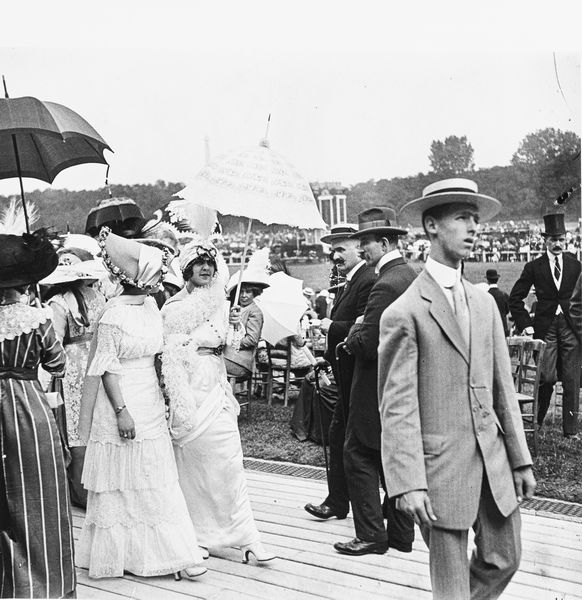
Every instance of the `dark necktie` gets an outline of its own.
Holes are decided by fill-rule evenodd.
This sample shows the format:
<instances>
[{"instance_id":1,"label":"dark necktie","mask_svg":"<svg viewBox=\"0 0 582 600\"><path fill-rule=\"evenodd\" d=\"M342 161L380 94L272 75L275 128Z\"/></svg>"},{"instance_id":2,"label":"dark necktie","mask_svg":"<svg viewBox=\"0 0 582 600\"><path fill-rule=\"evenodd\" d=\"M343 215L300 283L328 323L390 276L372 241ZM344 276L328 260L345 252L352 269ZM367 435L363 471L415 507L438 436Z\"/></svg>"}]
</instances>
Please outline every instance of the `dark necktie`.
<instances>
[{"instance_id":1,"label":"dark necktie","mask_svg":"<svg viewBox=\"0 0 582 600\"><path fill-rule=\"evenodd\" d=\"M559 282L560 277L561 273L561 270L559 262L558 256L555 256L554 269L554 275L556 282Z\"/></svg>"}]
</instances>

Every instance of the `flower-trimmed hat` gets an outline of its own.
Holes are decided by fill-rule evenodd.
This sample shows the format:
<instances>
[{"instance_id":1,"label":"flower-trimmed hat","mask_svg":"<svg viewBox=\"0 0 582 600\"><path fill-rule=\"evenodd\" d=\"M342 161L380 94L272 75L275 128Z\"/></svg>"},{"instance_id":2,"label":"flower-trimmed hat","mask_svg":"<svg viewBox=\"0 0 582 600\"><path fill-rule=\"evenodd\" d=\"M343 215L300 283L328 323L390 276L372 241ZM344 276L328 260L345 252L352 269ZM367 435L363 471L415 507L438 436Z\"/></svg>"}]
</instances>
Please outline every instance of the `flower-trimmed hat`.
<instances>
[{"instance_id":1,"label":"flower-trimmed hat","mask_svg":"<svg viewBox=\"0 0 582 600\"><path fill-rule=\"evenodd\" d=\"M44 229L30 234L25 233L21 235L0 234L0 288L11 288L36 283L54 271L59 263L57 254Z\"/></svg>"},{"instance_id":2,"label":"flower-trimmed hat","mask_svg":"<svg viewBox=\"0 0 582 600\"><path fill-rule=\"evenodd\" d=\"M102 227L99 236L99 241L103 262L109 272L123 283L139 288L147 292L156 291L168 270L168 265L172 257L171 251L165 249L164 251L114 234L108 227Z\"/></svg>"}]
</instances>

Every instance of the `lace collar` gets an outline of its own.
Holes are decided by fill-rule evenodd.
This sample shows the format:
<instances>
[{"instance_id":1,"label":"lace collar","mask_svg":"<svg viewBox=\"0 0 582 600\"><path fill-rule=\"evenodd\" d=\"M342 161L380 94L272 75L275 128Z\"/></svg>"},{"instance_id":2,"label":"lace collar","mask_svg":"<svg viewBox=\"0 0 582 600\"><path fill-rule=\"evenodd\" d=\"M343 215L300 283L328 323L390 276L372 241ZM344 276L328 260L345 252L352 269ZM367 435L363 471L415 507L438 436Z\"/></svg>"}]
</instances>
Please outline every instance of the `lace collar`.
<instances>
[{"instance_id":1,"label":"lace collar","mask_svg":"<svg viewBox=\"0 0 582 600\"><path fill-rule=\"evenodd\" d=\"M50 307L39 308L19 303L5 305L0 305L0 342L7 340L13 340L25 333L29 333L38 327L52 317L52 311Z\"/></svg>"}]
</instances>

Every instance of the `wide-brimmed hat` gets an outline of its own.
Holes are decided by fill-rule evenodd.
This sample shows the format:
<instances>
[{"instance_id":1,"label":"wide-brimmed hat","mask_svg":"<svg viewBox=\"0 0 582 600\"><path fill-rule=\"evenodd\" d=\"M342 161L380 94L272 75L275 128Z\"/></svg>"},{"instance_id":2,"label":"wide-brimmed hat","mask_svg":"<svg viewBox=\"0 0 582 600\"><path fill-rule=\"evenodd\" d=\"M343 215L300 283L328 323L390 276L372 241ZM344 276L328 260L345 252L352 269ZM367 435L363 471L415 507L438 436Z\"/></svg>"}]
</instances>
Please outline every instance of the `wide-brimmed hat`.
<instances>
[{"instance_id":1,"label":"wide-brimmed hat","mask_svg":"<svg viewBox=\"0 0 582 600\"><path fill-rule=\"evenodd\" d=\"M358 230L349 237L353 239L369 234L380 234L385 236L392 235L402 236L408 234L408 230L393 226L397 220L395 210L389 207L374 207L358 213Z\"/></svg>"},{"instance_id":2,"label":"wide-brimmed hat","mask_svg":"<svg viewBox=\"0 0 582 600\"><path fill-rule=\"evenodd\" d=\"M253 271L247 269L243 271L242 276L241 284L247 284L251 286L264 289L269 287L268 276L267 272ZM238 285L239 277L239 271L235 271L231 276L226 287L227 296Z\"/></svg>"},{"instance_id":3,"label":"wide-brimmed hat","mask_svg":"<svg viewBox=\"0 0 582 600\"><path fill-rule=\"evenodd\" d=\"M31 234L14 235L6 234L0 234L0 288L16 287L36 283L54 271L58 264L58 257L56 251L44 230L40 230Z\"/></svg>"},{"instance_id":4,"label":"wide-brimmed hat","mask_svg":"<svg viewBox=\"0 0 582 600\"><path fill-rule=\"evenodd\" d=\"M100 279L104 273L106 273L105 269L101 265L101 274L96 264L98 261L91 260L73 265L60 265L50 274L38 282L41 286L57 285L76 282L77 281L94 282Z\"/></svg>"},{"instance_id":5,"label":"wide-brimmed hat","mask_svg":"<svg viewBox=\"0 0 582 600\"><path fill-rule=\"evenodd\" d=\"M400 211L403 219L414 225L422 225L422 214L429 209L448 204L459 203L474 205L478 210L481 219L485 221L490 219L501 210L501 203L495 198L478 193L478 186L474 181L463 178L452 178L438 181L424 188L422 196L405 204Z\"/></svg>"},{"instance_id":6,"label":"wide-brimmed hat","mask_svg":"<svg viewBox=\"0 0 582 600\"><path fill-rule=\"evenodd\" d=\"M167 243L162 240L155 238L132 238L134 241L163 250L166 249L172 253L172 255L175 255L175 249L171 245Z\"/></svg>"},{"instance_id":7,"label":"wide-brimmed hat","mask_svg":"<svg viewBox=\"0 0 582 600\"><path fill-rule=\"evenodd\" d=\"M349 238L352 234L357 232L357 226L353 224L345 223L341 224L338 224L332 227L329 233L327 233L320 238L320 241L328 244L335 240L341 239L345 239Z\"/></svg>"},{"instance_id":8,"label":"wide-brimmed hat","mask_svg":"<svg viewBox=\"0 0 582 600\"><path fill-rule=\"evenodd\" d=\"M564 213L551 213L543 216L544 222L544 232L541 232L541 235L545 237L552 236L565 235L566 231L564 217Z\"/></svg>"},{"instance_id":9,"label":"wide-brimmed hat","mask_svg":"<svg viewBox=\"0 0 582 600\"><path fill-rule=\"evenodd\" d=\"M140 243L134 240L124 238L111 232L108 227L102 227L99 237L99 241L103 262L109 272L123 283L139 288L145 291L155 291L163 279L168 270L168 265L172 257L171 253L167 250L162 251L157 248Z\"/></svg>"}]
</instances>

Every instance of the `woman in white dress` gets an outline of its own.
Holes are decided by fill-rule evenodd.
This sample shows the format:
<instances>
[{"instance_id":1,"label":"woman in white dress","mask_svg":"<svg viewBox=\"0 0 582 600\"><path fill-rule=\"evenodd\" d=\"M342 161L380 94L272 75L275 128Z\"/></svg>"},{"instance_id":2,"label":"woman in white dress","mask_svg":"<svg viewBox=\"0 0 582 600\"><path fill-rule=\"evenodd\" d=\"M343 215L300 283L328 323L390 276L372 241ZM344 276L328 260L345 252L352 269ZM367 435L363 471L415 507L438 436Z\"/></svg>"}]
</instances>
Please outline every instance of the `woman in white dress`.
<instances>
[{"instance_id":1,"label":"woman in white dress","mask_svg":"<svg viewBox=\"0 0 582 600\"><path fill-rule=\"evenodd\" d=\"M88 490L87 509L78 547L78 565L89 569L89 577L118 577L126 571L139 576L155 576L174 573L192 578L205 572L206 568L197 566L203 559L179 482L165 415L165 408L154 366L154 355L162 350L162 321L156 302L146 294L156 289L166 268L168 256L156 249L116 236L104 227L100 239L105 264L121 281L124 292L107 303L99 319L92 344L83 396L79 426L79 434L88 440L82 482Z\"/></svg>"},{"instance_id":2,"label":"woman in white dress","mask_svg":"<svg viewBox=\"0 0 582 600\"><path fill-rule=\"evenodd\" d=\"M208 548L240 547L243 562L248 562L250 554L260 563L276 557L264 549L252 514L244 472L242 450L237 422L239 407L228 381L222 351L225 344L240 342L245 332L240 323L240 307L229 310L224 291L225 281L217 275L217 250L211 243L194 240L183 248L180 255L180 265L186 284L185 288L166 302L162 310L164 326L164 350L162 356L163 381L170 406L170 428L181 486L201 545Z\"/></svg>"}]
</instances>

